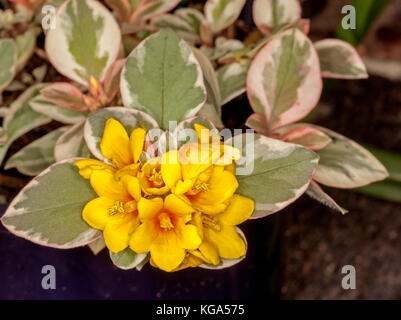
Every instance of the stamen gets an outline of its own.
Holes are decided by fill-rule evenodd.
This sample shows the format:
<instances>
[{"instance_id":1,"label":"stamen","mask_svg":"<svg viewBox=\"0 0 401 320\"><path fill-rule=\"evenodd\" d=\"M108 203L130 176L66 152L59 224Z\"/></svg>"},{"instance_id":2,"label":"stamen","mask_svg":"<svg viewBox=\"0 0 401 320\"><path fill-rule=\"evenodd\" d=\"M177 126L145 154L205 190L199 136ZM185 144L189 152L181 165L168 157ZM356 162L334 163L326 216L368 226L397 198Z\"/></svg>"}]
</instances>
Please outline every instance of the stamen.
<instances>
[{"instance_id":1,"label":"stamen","mask_svg":"<svg viewBox=\"0 0 401 320\"><path fill-rule=\"evenodd\" d=\"M152 181L154 185L158 186L162 186L164 183L163 179L162 178L162 173L155 168L153 168L151 176L149 177L149 181Z\"/></svg>"},{"instance_id":2,"label":"stamen","mask_svg":"<svg viewBox=\"0 0 401 320\"><path fill-rule=\"evenodd\" d=\"M124 205L123 202L119 201L116 201L113 206L108 209L108 214L112 216L118 213L125 213Z\"/></svg>"},{"instance_id":3,"label":"stamen","mask_svg":"<svg viewBox=\"0 0 401 320\"><path fill-rule=\"evenodd\" d=\"M166 230L169 230L174 228L174 225L172 223L170 218L168 214L164 213L161 213L159 217L160 227Z\"/></svg>"},{"instance_id":4,"label":"stamen","mask_svg":"<svg viewBox=\"0 0 401 320\"><path fill-rule=\"evenodd\" d=\"M219 221L213 217L211 216L203 215L202 218L203 225L214 230L218 232L221 231L221 226Z\"/></svg>"},{"instance_id":5,"label":"stamen","mask_svg":"<svg viewBox=\"0 0 401 320\"><path fill-rule=\"evenodd\" d=\"M201 191L207 191L209 188L209 184L205 183L197 183L199 184L195 185L194 189L197 191L203 190Z\"/></svg>"}]
</instances>

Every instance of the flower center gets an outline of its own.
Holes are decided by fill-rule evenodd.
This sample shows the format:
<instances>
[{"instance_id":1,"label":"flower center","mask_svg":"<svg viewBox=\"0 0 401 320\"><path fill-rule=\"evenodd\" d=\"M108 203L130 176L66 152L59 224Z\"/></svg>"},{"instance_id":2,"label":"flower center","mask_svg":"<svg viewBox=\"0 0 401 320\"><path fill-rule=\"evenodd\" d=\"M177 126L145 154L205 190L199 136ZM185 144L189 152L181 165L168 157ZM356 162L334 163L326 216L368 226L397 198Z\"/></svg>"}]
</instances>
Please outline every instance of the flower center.
<instances>
[{"instance_id":1,"label":"flower center","mask_svg":"<svg viewBox=\"0 0 401 320\"><path fill-rule=\"evenodd\" d=\"M209 184L202 182L204 183L199 183L195 185L194 189L197 191L207 191L209 188Z\"/></svg>"},{"instance_id":2,"label":"flower center","mask_svg":"<svg viewBox=\"0 0 401 320\"><path fill-rule=\"evenodd\" d=\"M116 201L113 206L108 209L108 214L112 216L118 213L125 213L124 205L123 202L119 201Z\"/></svg>"},{"instance_id":3,"label":"flower center","mask_svg":"<svg viewBox=\"0 0 401 320\"><path fill-rule=\"evenodd\" d=\"M162 178L162 173L156 168L154 168L153 167L152 172L148 180L152 182L155 186L160 187L165 184Z\"/></svg>"},{"instance_id":4,"label":"flower center","mask_svg":"<svg viewBox=\"0 0 401 320\"><path fill-rule=\"evenodd\" d=\"M210 216L204 215L202 217L202 221L204 226L214 230L218 232L221 231L221 226L219 221L215 218Z\"/></svg>"},{"instance_id":5,"label":"flower center","mask_svg":"<svg viewBox=\"0 0 401 320\"><path fill-rule=\"evenodd\" d=\"M168 214L166 213L161 213L158 218L159 218L160 227L166 231L174 228L174 226Z\"/></svg>"}]
</instances>

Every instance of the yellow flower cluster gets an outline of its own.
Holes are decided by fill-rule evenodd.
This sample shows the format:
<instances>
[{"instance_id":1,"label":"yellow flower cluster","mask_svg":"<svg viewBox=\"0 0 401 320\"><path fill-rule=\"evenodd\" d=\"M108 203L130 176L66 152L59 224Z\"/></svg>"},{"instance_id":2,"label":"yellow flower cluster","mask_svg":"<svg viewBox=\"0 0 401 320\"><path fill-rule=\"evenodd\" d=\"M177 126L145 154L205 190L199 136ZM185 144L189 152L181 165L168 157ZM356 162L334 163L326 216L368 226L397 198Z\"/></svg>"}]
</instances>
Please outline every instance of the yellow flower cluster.
<instances>
[{"instance_id":1,"label":"yellow flower cluster","mask_svg":"<svg viewBox=\"0 0 401 320\"><path fill-rule=\"evenodd\" d=\"M174 271L189 267L194 267L203 263L218 265L222 259L236 259L245 255L246 247L244 241L238 233L236 226L249 218L254 210L254 203L251 199L235 194L238 184L235 174L234 160L241 156L238 149L231 148L227 153L223 144L210 143L209 130L203 126L194 125L200 141L196 143L188 143L178 150L174 150L150 159L143 163L139 161L144 148L146 132L143 128L134 129L129 136L121 123L114 119L108 119L99 148L109 164L93 159L85 159L76 161L81 176L89 180L98 197L88 203L83 210L83 219L92 227L103 231L105 242L110 251L117 253L129 247L137 253L150 253L150 263L154 266L166 271Z\"/></svg>"}]
</instances>

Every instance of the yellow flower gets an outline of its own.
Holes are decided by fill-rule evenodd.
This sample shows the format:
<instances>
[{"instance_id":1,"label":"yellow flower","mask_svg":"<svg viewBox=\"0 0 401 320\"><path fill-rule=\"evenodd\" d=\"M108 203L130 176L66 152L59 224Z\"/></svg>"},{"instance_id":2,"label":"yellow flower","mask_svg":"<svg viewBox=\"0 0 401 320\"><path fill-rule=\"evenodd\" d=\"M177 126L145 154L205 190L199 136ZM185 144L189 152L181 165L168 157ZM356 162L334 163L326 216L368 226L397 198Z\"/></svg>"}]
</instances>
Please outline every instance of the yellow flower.
<instances>
[{"instance_id":1,"label":"yellow flower","mask_svg":"<svg viewBox=\"0 0 401 320\"><path fill-rule=\"evenodd\" d=\"M238 233L235 226L247 220L251 215L254 209L254 201L248 198L236 194L233 196L229 205L223 213L213 216L198 213L193 219L194 223L202 233L203 241L198 249L190 251L192 254L201 259L206 263L216 265L220 263L220 258L227 259L237 259L245 255L246 249L244 241Z\"/></svg>"},{"instance_id":2,"label":"yellow flower","mask_svg":"<svg viewBox=\"0 0 401 320\"><path fill-rule=\"evenodd\" d=\"M161 166L160 162L158 158L152 158L145 163L142 168L138 174L138 176L143 192L148 195L164 195L169 191L169 187L164 183L161 172Z\"/></svg>"},{"instance_id":3,"label":"yellow flower","mask_svg":"<svg viewBox=\"0 0 401 320\"><path fill-rule=\"evenodd\" d=\"M109 160L114 167L119 169L129 165L137 163L142 152L145 140L146 132L143 128L137 128L133 130L130 137L121 123L113 118L107 120L100 146L101 151L104 157Z\"/></svg>"},{"instance_id":4,"label":"yellow flower","mask_svg":"<svg viewBox=\"0 0 401 320\"><path fill-rule=\"evenodd\" d=\"M87 203L83 210L82 215L83 219L92 227L96 229L102 230L105 242L110 251L117 253L128 247L130 237L139 223L138 219L137 202L140 198L141 193L138 178L127 175L123 176L120 181L115 180L113 168L109 167L102 170L92 170L89 176L90 182L93 188L99 197L94 199ZM86 159L77 161L76 164L80 167L84 166L85 162L92 162L97 160ZM89 171L88 166L82 170Z\"/></svg>"},{"instance_id":5,"label":"yellow flower","mask_svg":"<svg viewBox=\"0 0 401 320\"><path fill-rule=\"evenodd\" d=\"M164 200L159 197L151 199L141 198L138 204L138 212L141 223L132 235L131 239L129 243L131 249L138 253L145 253L150 252L152 262L161 269L167 271L172 271L179 267L186 255L186 250L198 248L202 241L197 229L194 225L188 224L192 219L192 215L195 211L187 201L183 198L173 194L169 194Z\"/></svg>"}]
</instances>

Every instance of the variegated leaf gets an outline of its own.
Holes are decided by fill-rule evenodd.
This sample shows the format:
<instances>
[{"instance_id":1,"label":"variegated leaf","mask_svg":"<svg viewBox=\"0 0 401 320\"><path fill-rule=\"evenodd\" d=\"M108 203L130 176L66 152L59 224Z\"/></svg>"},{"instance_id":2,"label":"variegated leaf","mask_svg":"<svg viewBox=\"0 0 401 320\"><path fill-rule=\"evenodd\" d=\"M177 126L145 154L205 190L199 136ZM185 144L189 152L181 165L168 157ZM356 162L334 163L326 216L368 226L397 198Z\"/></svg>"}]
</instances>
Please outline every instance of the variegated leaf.
<instances>
[{"instance_id":1,"label":"variegated leaf","mask_svg":"<svg viewBox=\"0 0 401 320\"><path fill-rule=\"evenodd\" d=\"M226 28L233 23L239 16L247 0L208 0L205 5L204 10L207 23L212 32L216 33Z\"/></svg>"},{"instance_id":2,"label":"variegated leaf","mask_svg":"<svg viewBox=\"0 0 401 320\"><path fill-rule=\"evenodd\" d=\"M183 145L190 142L198 142L198 138L194 129L194 124L199 124L211 130L217 131L217 130L213 123L207 119L203 117L195 117L193 118L187 119L179 123L173 133L173 135L177 141L177 147L179 148Z\"/></svg>"},{"instance_id":3,"label":"variegated leaf","mask_svg":"<svg viewBox=\"0 0 401 320\"><path fill-rule=\"evenodd\" d=\"M0 93L11 83L13 79L16 72L17 60L17 48L15 42L11 39L0 39Z\"/></svg>"},{"instance_id":4,"label":"variegated leaf","mask_svg":"<svg viewBox=\"0 0 401 320\"><path fill-rule=\"evenodd\" d=\"M224 126L221 119L222 112L221 109L221 98L219 84L217 79L217 75L214 69L212 64L202 51L196 48L192 48L193 52L201 67L203 74L207 97L205 104L202 108L198 113L198 115L207 118L213 122L216 127L223 128Z\"/></svg>"},{"instance_id":5,"label":"variegated leaf","mask_svg":"<svg viewBox=\"0 0 401 320\"><path fill-rule=\"evenodd\" d=\"M135 14L138 14L141 18L142 21L147 20L167 12L173 9L179 4L181 0L143 0L137 5ZM131 22L135 22L131 18ZM139 1L133 0L137 3Z\"/></svg>"},{"instance_id":6,"label":"variegated leaf","mask_svg":"<svg viewBox=\"0 0 401 320\"><path fill-rule=\"evenodd\" d=\"M308 124L302 125L292 125L281 127L272 134L279 134L279 139L288 142L292 143L299 144L309 149L314 151L322 149L326 147L332 140L328 135L321 131L315 128L310 127Z\"/></svg>"},{"instance_id":7,"label":"variegated leaf","mask_svg":"<svg viewBox=\"0 0 401 320\"><path fill-rule=\"evenodd\" d=\"M117 93L119 92L120 81L122 69L125 64L126 59L120 59L115 61L107 71L105 77L103 85L104 89L104 91L110 102L111 101L112 101Z\"/></svg>"},{"instance_id":8,"label":"variegated leaf","mask_svg":"<svg viewBox=\"0 0 401 320\"><path fill-rule=\"evenodd\" d=\"M91 0L68 0L58 9L56 17L56 27L47 32L45 45L47 54L51 62L60 73L84 85L88 85L91 75L99 81L103 81L107 69L116 59L120 49L121 37L121 33L118 25L111 13L99 1Z\"/></svg>"},{"instance_id":9,"label":"variegated leaf","mask_svg":"<svg viewBox=\"0 0 401 320\"><path fill-rule=\"evenodd\" d=\"M88 107L85 102L84 96L82 92L78 88L67 82L55 82L45 86L41 91L42 96L46 98L49 101L61 107L77 111L87 111Z\"/></svg>"},{"instance_id":10,"label":"variegated leaf","mask_svg":"<svg viewBox=\"0 0 401 320\"><path fill-rule=\"evenodd\" d=\"M204 104L206 97L206 92L201 69L189 46L172 31L167 29L150 36L134 49L128 58L122 73L121 84L121 95L125 106L139 109L149 113L155 118L163 129L168 129L170 121L180 121L197 114Z\"/></svg>"},{"instance_id":11,"label":"variegated leaf","mask_svg":"<svg viewBox=\"0 0 401 320\"><path fill-rule=\"evenodd\" d=\"M274 28L284 24L292 23L297 21L301 16L301 8L300 4L298 0L254 0L253 9L253 14L254 22L263 33L270 33Z\"/></svg>"},{"instance_id":12,"label":"variegated leaf","mask_svg":"<svg viewBox=\"0 0 401 320\"><path fill-rule=\"evenodd\" d=\"M130 15L132 11L131 5L129 0L105 0L106 4L114 11L117 17L120 21L124 21L128 22L129 20Z\"/></svg>"},{"instance_id":13,"label":"variegated leaf","mask_svg":"<svg viewBox=\"0 0 401 320\"><path fill-rule=\"evenodd\" d=\"M101 233L97 230L91 228L82 218L82 211L87 202L97 197L88 180L83 179L78 172L78 168L68 160L53 165L44 171L30 182L17 196L11 203L1 220L5 227L14 234L38 244L55 248L66 249L85 245L97 239Z\"/></svg>"},{"instance_id":14,"label":"variegated leaf","mask_svg":"<svg viewBox=\"0 0 401 320\"><path fill-rule=\"evenodd\" d=\"M15 40L17 47L17 53L18 51L17 60L17 71L22 70L30 58L34 53L36 46L36 41L39 34L41 33L39 28L34 27L29 29L24 33L16 37Z\"/></svg>"},{"instance_id":15,"label":"variegated leaf","mask_svg":"<svg viewBox=\"0 0 401 320\"><path fill-rule=\"evenodd\" d=\"M345 209L339 205L326 193L322 190L322 189L316 182L312 181L308 188L309 189L305 193L312 198L336 211L340 212L341 214L345 214L349 211Z\"/></svg>"},{"instance_id":16,"label":"variegated leaf","mask_svg":"<svg viewBox=\"0 0 401 320\"><path fill-rule=\"evenodd\" d=\"M105 245L104 237L100 237L100 238L89 244L88 245L89 249L91 250L94 255L96 255L102 251L102 250L106 248L106 243Z\"/></svg>"},{"instance_id":17,"label":"variegated leaf","mask_svg":"<svg viewBox=\"0 0 401 320\"><path fill-rule=\"evenodd\" d=\"M318 182L328 186L340 188L357 188L378 181L383 180L388 177L388 173L385 167L367 150L355 142L343 136L328 129L317 126L312 126L328 135L333 141L323 149L316 152L320 155L319 165L314 178Z\"/></svg>"},{"instance_id":18,"label":"variegated leaf","mask_svg":"<svg viewBox=\"0 0 401 320\"><path fill-rule=\"evenodd\" d=\"M278 211L282 209L300 197L307 189L318 163L319 157L313 152L301 146L287 143L256 134L243 134L228 140L225 144L231 144L235 147L242 149L243 157L237 164L237 177L239 184L237 191L239 194L250 198L255 201L255 210L251 218L260 218Z\"/></svg>"},{"instance_id":19,"label":"variegated leaf","mask_svg":"<svg viewBox=\"0 0 401 320\"><path fill-rule=\"evenodd\" d=\"M199 267L204 269L217 270L228 268L233 266L245 259L246 255L246 253L243 256L237 259L221 259L219 265L213 265L205 263L201 264ZM243 232L237 226L236 229L238 233L244 241L246 246L246 250L245 253L248 248L248 244L245 236Z\"/></svg>"},{"instance_id":20,"label":"variegated leaf","mask_svg":"<svg viewBox=\"0 0 401 320\"><path fill-rule=\"evenodd\" d=\"M57 140L69 127L62 127L57 129L34 141L26 146L9 158L5 165L5 169L16 168L23 174L30 176L34 176L37 175L55 162L54 153L54 147Z\"/></svg>"},{"instance_id":21,"label":"variegated leaf","mask_svg":"<svg viewBox=\"0 0 401 320\"><path fill-rule=\"evenodd\" d=\"M246 126L247 126L255 131L255 132L268 136L270 135L270 132L268 128L268 124L266 121L265 117L259 114L255 113L254 113L250 116L249 116L246 122Z\"/></svg>"},{"instance_id":22,"label":"variegated leaf","mask_svg":"<svg viewBox=\"0 0 401 320\"><path fill-rule=\"evenodd\" d=\"M110 257L114 265L119 268L125 270L133 269L139 265L147 258L147 254L138 254L133 251L132 251L129 247L124 250L119 252L120 253L114 253L110 251Z\"/></svg>"},{"instance_id":23,"label":"variegated leaf","mask_svg":"<svg viewBox=\"0 0 401 320\"><path fill-rule=\"evenodd\" d=\"M86 118L89 112L82 112L69 109L61 107L51 102L42 95L40 94L30 100L29 104L34 111L41 113L53 119L62 123L69 124L74 124L81 121Z\"/></svg>"},{"instance_id":24,"label":"variegated leaf","mask_svg":"<svg viewBox=\"0 0 401 320\"><path fill-rule=\"evenodd\" d=\"M246 91L246 82L249 66L248 64L244 65L239 63L233 63L224 66L217 70L217 76L219 84L221 96L221 104L223 105L234 99L242 94Z\"/></svg>"},{"instance_id":25,"label":"variegated leaf","mask_svg":"<svg viewBox=\"0 0 401 320\"><path fill-rule=\"evenodd\" d=\"M279 34L266 44L264 48L257 54L250 67L247 79L247 94L254 112L264 115L269 123L270 130L281 126L292 123L306 116L316 105L321 95L322 85L318 56L311 42L300 30L293 28Z\"/></svg>"},{"instance_id":26,"label":"variegated leaf","mask_svg":"<svg viewBox=\"0 0 401 320\"><path fill-rule=\"evenodd\" d=\"M314 45L319 56L322 75L324 77L330 78L351 79L363 79L368 78L367 70L360 56L353 46L347 42L337 39L325 39L320 41L315 42Z\"/></svg>"},{"instance_id":27,"label":"variegated leaf","mask_svg":"<svg viewBox=\"0 0 401 320\"><path fill-rule=\"evenodd\" d=\"M152 21L152 25L157 28L163 29L164 28L170 28L175 31L178 35L189 43L196 44L200 43L200 38L199 34L195 33L191 25L187 21L180 17L176 15L170 14L165 14L154 18Z\"/></svg>"},{"instance_id":28,"label":"variegated leaf","mask_svg":"<svg viewBox=\"0 0 401 320\"><path fill-rule=\"evenodd\" d=\"M206 22L204 15L198 10L197 10L193 8L180 8L182 9L177 9L173 14L183 19L191 26L193 33L197 34L198 36L200 33L200 26Z\"/></svg>"},{"instance_id":29,"label":"variegated leaf","mask_svg":"<svg viewBox=\"0 0 401 320\"><path fill-rule=\"evenodd\" d=\"M157 122L148 114L138 110L124 107L108 107L100 110L90 115L90 116L86 121L84 127L84 137L89 149L95 157L106 162L108 161L101 152L100 148L100 144L103 134L106 122L108 119L112 118L119 121L125 128L130 136L132 130L139 127L143 128L147 131L154 128L158 128Z\"/></svg>"},{"instance_id":30,"label":"variegated leaf","mask_svg":"<svg viewBox=\"0 0 401 320\"><path fill-rule=\"evenodd\" d=\"M29 106L29 101L33 98L38 95L43 85L39 84L40 85L35 85L29 88L25 91L11 104L9 109L3 120L3 127L7 135L7 141L4 145L0 146L0 162L1 164L11 143L24 134L35 128L50 122L51 118L35 111Z\"/></svg>"},{"instance_id":31,"label":"variegated leaf","mask_svg":"<svg viewBox=\"0 0 401 320\"><path fill-rule=\"evenodd\" d=\"M60 136L56 142L54 149L54 157L57 162L65 160L74 157L79 157L88 158L92 156L87 146L83 136L83 131L85 120L82 120L69 128L69 129Z\"/></svg>"}]
</instances>

